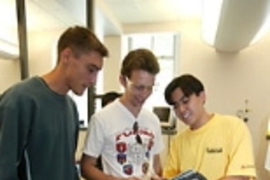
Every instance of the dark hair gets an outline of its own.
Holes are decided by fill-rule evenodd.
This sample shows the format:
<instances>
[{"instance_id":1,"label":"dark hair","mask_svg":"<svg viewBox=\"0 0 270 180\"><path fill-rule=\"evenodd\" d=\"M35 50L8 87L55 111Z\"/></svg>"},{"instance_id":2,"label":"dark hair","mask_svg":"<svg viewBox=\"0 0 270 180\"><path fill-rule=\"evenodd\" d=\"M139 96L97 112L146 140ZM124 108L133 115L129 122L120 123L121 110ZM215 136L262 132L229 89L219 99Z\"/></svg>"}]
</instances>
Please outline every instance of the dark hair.
<instances>
[{"instance_id":1,"label":"dark hair","mask_svg":"<svg viewBox=\"0 0 270 180\"><path fill-rule=\"evenodd\" d=\"M159 66L157 59L153 53L149 50L145 49L139 49L131 51L130 51L124 59L122 63L121 71L121 75L125 76L129 78L130 78L132 71L137 70L143 70L155 75L159 72L160 69Z\"/></svg>"},{"instance_id":2,"label":"dark hair","mask_svg":"<svg viewBox=\"0 0 270 180\"><path fill-rule=\"evenodd\" d=\"M167 86L165 90L165 98L167 103L171 105L173 105L173 103L171 99L171 95L174 90L178 88L180 88L184 95L184 96L188 97L193 94L199 95L200 93L200 92L204 91L204 87L201 81L194 76L189 74L184 74L184 75L177 77L170 82Z\"/></svg>"},{"instance_id":3,"label":"dark hair","mask_svg":"<svg viewBox=\"0 0 270 180\"><path fill-rule=\"evenodd\" d=\"M106 93L102 96L101 101L101 106L103 107L107 105L108 104L121 96L121 94L113 91L111 91Z\"/></svg>"},{"instance_id":4,"label":"dark hair","mask_svg":"<svg viewBox=\"0 0 270 180\"><path fill-rule=\"evenodd\" d=\"M58 62L59 60L59 56L62 51L66 48L69 47L74 53L74 55L78 57L80 54L89 52L90 51L96 51L100 53L102 57L107 57L109 53L108 52L107 48L102 44L93 32L89 29L84 27L79 26L75 26L69 28L61 35L59 39L57 48L58 52Z\"/></svg>"}]
</instances>

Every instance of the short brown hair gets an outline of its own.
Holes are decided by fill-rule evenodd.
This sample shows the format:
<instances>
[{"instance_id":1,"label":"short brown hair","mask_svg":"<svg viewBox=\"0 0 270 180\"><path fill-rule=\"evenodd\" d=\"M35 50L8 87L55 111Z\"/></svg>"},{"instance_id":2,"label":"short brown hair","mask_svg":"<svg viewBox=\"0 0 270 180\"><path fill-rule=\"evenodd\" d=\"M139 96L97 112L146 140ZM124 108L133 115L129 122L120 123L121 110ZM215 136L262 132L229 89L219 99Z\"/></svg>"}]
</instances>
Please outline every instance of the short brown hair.
<instances>
[{"instance_id":1,"label":"short brown hair","mask_svg":"<svg viewBox=\"0 0 270 180\"><path fill-rule=\"evenodd\" d=\"M130 78L132 71L137 70L143 70L155 75L160 71L159 65L157 59L153 53L150 50L146 49L138 49L136 50L130 51L124 59L122 63L121 71L121 75L125 76L129 78Z\"/></svg>"},{"instance_id":2,"label":"short brown hair","mask_svg":"<svg viewBox=\"0 0 270 180\"><path fill-rule=\"evenodd\" d=\"M108 52L107 48L102 44L93 32L89 29L85 27L78 26L74 26L69 28L61 35L59 39L57 48L58 52L58 59L60 54L64 49L68 47L71 48L75 55L75 56L79 56L80 54L85 53L91 51L96 51L100 53L102 57L107 57L109 53Z\"/></svg>"}]
</instances>

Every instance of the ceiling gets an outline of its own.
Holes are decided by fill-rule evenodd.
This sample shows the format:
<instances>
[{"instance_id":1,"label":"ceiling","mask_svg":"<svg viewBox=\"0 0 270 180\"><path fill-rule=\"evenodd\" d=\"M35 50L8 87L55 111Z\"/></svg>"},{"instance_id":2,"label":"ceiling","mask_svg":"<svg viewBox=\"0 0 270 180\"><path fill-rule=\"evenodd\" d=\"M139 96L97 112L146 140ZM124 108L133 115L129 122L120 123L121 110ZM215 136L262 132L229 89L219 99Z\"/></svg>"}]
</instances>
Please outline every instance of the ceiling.
<instances>
[{"instance_id":1,"label":"ceiling","mask_svg":"<svg viewBox=\"0 0 270 180\"><path fill-rule=\"evenodd\" d=\"M219 20L218 27L212 29L216 29L215 39L213 43L207 42L215 48L222 51L238 51L243 49L249 45L253 38L257 33L262 25L266 20L270 12L269 8L270 0L220 0L131 0L95 0L96 6L96 15L95 22L103 24L105 34L118 34L122 32L124 27L129 25L149 23L164 23L175 22L183 20L203 20L203 9L207 3L213 4L213 2L221 1L221 13ZM85 0L25 0L27 13L27 27L29 31L34 30L46 30L69 26L75 24L80 24L84 25L86 21L85 19L86 15ZM16 22L15 0L0 0L0 24L13 28ZM5 36L1 29L0 30L0 36ZM211 22L217 16L213 16L210 19ZM9 16L9 22L5 19ZM213 8L207 11L215 10Z\"/></svg>"},{"instance_id":2,"label":"ceiling","mask_svg":"<svg viewBox=\"0 0 270 180\"><path fill-rule=\"evenodd\" d=\"M97 5L101 3L107 7L106 11L110 11L111 14L115 16L118 21L122 24L147 23L167 22L174 21L185 18L200 18L202 6L202 0L96 0ZM25 0L27 15L27 25L30 30L38 30L51 29L64 26L70 23L83 23L85 10L84 4L86 0L75 0L77 1L69 0ZM9 25L16 23L16 13L15 9L16 5L14 0L0 0L0 10L4 15L0 16L0 23L4 23ZM10 17L11 21L6 21L5 16ZM73 5L66 5L70 3Z\"/></svg>"},{"instance_id":3,"label":"ceiling","mask_svg":"<svg viewBox=\"0 0 270 180\"><path fill-rule=\"evenodd\" d=\"M200 18L202 10L202 0L104 0L104 1L123 24L146 23L153 23L168 22L177 21L182 19L195 18Z\"/></svg>"},{"instance_id":4,"label":"ceiling","mask_svg":"<svg viewBox=\"0 0 270 180\"><path fill-rule=\"evenodd\" d=\"M165 23L198 20L201 21L202 40L209 45L219 51L228 52L238 52L253 44L265 35L270 29L270 0L200 0L102 0L119 22L121 27L117 29L125 29L126 26L137 24L142 24L145 26L147 22L152 24L157 23ZM101 0L95 0L98 2ZM112 33L112 31L107 33Z\"/></svg>"}]
</instances>

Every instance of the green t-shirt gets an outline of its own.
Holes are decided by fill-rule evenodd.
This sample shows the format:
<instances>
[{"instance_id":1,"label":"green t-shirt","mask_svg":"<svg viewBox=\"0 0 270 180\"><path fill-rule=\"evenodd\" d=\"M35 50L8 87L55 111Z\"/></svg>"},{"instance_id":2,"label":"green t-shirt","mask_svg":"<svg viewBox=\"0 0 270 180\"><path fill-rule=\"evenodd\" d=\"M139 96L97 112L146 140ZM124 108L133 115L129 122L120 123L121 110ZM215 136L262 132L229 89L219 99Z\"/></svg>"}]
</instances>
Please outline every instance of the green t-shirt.
<instances>
[{"instance_id":1,"label":"green t-shirt","mask_svg":"<svg viewBox=\"0 0 270 180\"><path fill-rule=\"evenodd\" d=\"M77 143L79 124L78 114L76 106L73 100L67 95L60 95L51 90L41 78L37 77L33 77L19 83L8 89L0 98L0 180L7 180L27 179L36 180L74 180L79 178L75 167L75 154Z\"/></svg>"}]
</instances>

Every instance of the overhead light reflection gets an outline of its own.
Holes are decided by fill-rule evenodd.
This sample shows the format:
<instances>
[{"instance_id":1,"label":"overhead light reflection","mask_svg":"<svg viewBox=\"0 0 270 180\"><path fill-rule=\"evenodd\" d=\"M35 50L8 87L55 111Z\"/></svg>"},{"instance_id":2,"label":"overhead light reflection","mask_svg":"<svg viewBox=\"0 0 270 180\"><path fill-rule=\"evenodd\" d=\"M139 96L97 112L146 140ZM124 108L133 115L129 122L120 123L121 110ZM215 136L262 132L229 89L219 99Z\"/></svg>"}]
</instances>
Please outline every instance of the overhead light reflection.
<instances>
[{"instance_id":1,"label":"overhead light reflection","mask_svg":"<svg viewBox=\"0 0 270 180\"><path fill-rule=\"evenodd\" d=\"M207 44L212 45L214 44L219 21L220 19L221 9L223 1L224 0L204 0L203 4L202 21L202 35L203 39Z\"/></svg>"}]
</instances>

